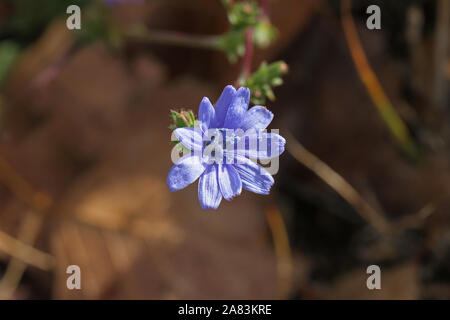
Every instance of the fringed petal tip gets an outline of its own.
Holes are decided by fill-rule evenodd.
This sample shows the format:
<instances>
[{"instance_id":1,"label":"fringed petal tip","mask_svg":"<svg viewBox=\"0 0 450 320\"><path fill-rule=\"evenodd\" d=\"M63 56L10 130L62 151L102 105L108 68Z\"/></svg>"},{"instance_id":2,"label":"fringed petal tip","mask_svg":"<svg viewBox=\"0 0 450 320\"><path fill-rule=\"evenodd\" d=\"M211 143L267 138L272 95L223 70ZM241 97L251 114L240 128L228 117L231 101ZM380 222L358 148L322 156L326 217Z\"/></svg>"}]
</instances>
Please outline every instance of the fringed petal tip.
<instances>
[{"instance_id":1,"label":"fringed petal tip","mask_svg":"<svg viewBox=\"0 0 450 320\"><path fill-rule=\"evenodd\" d=\"M226 115L236 93L236 89L231 85L227 85L224 89L222 93L216 103L214 108L215 110L215 125L218 129L219 128L223 127Z\"/></svg>"}]
</instances>

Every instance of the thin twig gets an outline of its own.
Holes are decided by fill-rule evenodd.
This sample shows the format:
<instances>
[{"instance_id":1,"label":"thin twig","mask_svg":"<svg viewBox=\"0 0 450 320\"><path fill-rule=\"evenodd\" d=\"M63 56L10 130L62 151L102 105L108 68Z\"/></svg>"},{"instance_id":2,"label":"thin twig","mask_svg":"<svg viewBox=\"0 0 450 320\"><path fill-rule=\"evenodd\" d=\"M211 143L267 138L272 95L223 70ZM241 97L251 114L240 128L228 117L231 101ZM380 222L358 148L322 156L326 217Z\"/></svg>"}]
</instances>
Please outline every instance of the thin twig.
<instances>
[{"instance_id":1,"label":"thin twig","mask_svg":"<svg viewBox=\"0 0 450 320\"><path fill-rule=\"evenodd\" d=\"M375 209L367 202L361 196L345 179L326 164L307 150L288 132L286 141L287 143L286 147L289 153L298 161L312 171L326 183L331 187L354 208L356 212L376 230L382 234L387 234L391 233L391 226L384 216Z\"/></svg>"},{"instance_id":2,"label":"thin twig","mask_svg":"<svg viewBox=\"0 0 450 320\"><path fill-rule=\"evenodd\" d=\"M431 202L425 206L415 214L412 214L404 217L395 222L396 230L399 231L420 227L429 216L436 212L437 206L436 202Z\"/></svg>"},{"instance_id":3,"label":"thin twig","mask_svg":"<svg viewBox=\"0 0 450 320\"><path fill-rule=\"evenodd\" d=\"M147 43L167 45L195 48L219 50L220 49L219 42L220 36L213 36L193 35L180 32L170 31L163 31L153 30L151 31L144 27L140 26L139 27L135 27L125 31L123 35L128 38L147 42Z\"/></svg>"},{"instance_id":4,"label":"thin twig","mask_svg":"<svg viewBox=\"0 0 450 320\"><path fill-rule=\"evenodd\" d=\"M32 186L12 167L4 157L0 153L0 178L11 191L21 200L28 204L33 208L33 212L28 213L24 221L22 221L19 233L18 241L12 241L7 237L3 237L3 240L9 241L18 250L8 264L6 272L0 282L0 295L4 298L8 298L12 295L19 284L30 260L33 259L32 263L36 264L35 257L44 258L40 255L36 256L36 252L24 247L23 243L31 246L35 241L40 231L45 215L51 208L53 204L52 198L48 195L34 190ZM35 255L27 258L23 258L24 251ZM11 246L6 245L6 249L11 249ZM43 267L46 262L40 261Z\"/></svg>"},{"instance_id":5,"label":"thin twig","mask_svg":"<svg viewBox=\"0 0 450 320\"><path fill-rule=\"evenodd\" d=\"M287 298L290 292L292 283L293 267L292 254L285 224L281 215L278 209L275 205L272 205L266 209L266 216L272 235L274 243L275 252L277 259L278 285L278 296L281 300Z\"/></svg>"},{"instance_id":6,"label":"thin twig","mask_svg":"<svg viewBox=\"0 0 450 320\"><path fill-rule=\"evenodd\" d=\"M25 271L27 267L27 263L20 259L12 258L9 263L7 267L6 271L3 277L0 282L0 298L7 299L11 298L11 297L18 286ZM30 244L34 243L40 231L43 221L43 215L34 213L35 212L29 212L22 223L20 228L18 237L20 241L26 243Z\"/></svg>"},{"instance_id":7,"label":"thin twig","mask_svg":"<svg viewBox=\"0 0 450 320\"><path fill-rule=\"evenodd\" d=\"M0 153L0 178L11 191L21 200L29 205L35 210L39 212L43 212L48 210L52 206L53 202L52 198L47 194L41 192L35 191L27 181L12 167L4 157Z\"/></svg>"},{"instance_id":8,"label":"thin twig","mask_svg":"<svg viewBox=\"0 0 450 320\"><path fill-rule=\"evenodd\" d=\"M13 257L37 268L47 271L51 270L54 263L54 258L49 254L41 251L11 236L4 232L0 231L0 250Z\"/></svg>"},{"instance_id":9,"label":"thin twig","mask_svg":"<svg viewBox=\"0 0 450 320\"><path fill-rule=\"evenodd\" d=\"M401 218L394 222L396 232L403 231L408 229L419 228L423 226L426 221L431 215L436 213L441 205L450 198L450 192L448 191L439 196L436 200L430 202L422 208L417 212L413 214L408 215L402 218Z\"/></svg>"},{"instance_id":10,"label":"thin twig","mask_svg":"<svg viewBox=\"0 0 450 320\"><path fill-rule=\"evenodd\" d=\"M352 58L360 78L367 90L378 111L392 134L399 143L405 152L412 157L416 157L418 152L416 146L411 137L407 127L395 110L391 102L384 91L379 81L368 60L360 41L352 15L351 10L351 0L342 0L341 5L342 25Z\"/></svg>"}]
</instances>

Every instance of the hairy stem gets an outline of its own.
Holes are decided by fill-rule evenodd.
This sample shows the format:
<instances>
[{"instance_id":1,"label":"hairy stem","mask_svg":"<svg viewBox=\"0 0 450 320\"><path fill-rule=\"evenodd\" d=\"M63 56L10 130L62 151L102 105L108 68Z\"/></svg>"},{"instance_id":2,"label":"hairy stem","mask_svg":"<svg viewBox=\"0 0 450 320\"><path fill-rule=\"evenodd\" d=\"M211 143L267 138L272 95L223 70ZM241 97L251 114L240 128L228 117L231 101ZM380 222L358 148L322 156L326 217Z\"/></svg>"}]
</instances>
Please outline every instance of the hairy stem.
<instances>
[{"instance_id":1,"label":"hairy stem","mask_svg":"<svg viewBox=\"0 0 450 320\"><path fill-rule=\"evenodd\" d=\"M251 75L252 64L253 60L253 53L254 49L253 44L253 28L250 28L246 30L245 37L245 52L242 63L241 76L242 77L246 79L247 78Z\"/></svg>"}]
</instances>

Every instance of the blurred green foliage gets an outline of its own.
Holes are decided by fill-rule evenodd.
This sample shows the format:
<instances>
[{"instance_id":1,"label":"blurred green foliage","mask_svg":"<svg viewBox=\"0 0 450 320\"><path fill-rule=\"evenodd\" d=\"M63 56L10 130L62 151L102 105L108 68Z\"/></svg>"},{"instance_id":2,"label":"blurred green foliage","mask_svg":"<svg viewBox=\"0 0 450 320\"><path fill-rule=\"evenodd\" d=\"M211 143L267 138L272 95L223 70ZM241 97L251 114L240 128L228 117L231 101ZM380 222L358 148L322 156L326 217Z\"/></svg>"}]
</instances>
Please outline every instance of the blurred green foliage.
<instances>
[{"instance_id":1,"label":"blurred green foliage","mask_svg":"<svg viewBox=\"0 0 450 320\"><path fill-rule=\"evenodd\" d=\"M260 48L264 48L269 46L276 38L278 33L276 28L272 26L269 19L266 18L261 20L258 24L256 24L253 30L253 41L256 46Z\"/></svg>"},{"instance_id":2,"label":"blurred green foliage","mask_svg":"<svg viewBox=\"0 0 450 320\"><path fill-rule=\"evenodd\" d=\"M20 54L21 50L20 46L14 42L10 41L4 41L0 43L0 88L5 81L14 62Z\"/></svg>"},{"instance_id":3,"label":"blurred green foliage","mask_svg":"<svg viewBox=\"0 0 450 320\"><path fill-rule=\"evenodd\" d=\"M117 47L121 41L120 32L114 28L113 24L110 21L106 5L102 2L96 2L91 5L86 7L83 11L83 18L81 30L76 30L76 34L80 42L84 44L90 44L97 41L103 41L113 47Z\"/></svg>"},{"instance_id":4,"label":"blurred green foliage","mask_svg":"<svg viewBox=\"0 0 450 320\"><path fill-rule=\"evenodd\" d=\"M69 5L77 5L82 7L94 1L91 0L11 0L5 0L12 6L12 14L11 18L7 20L3 27L5 30L6 34L18 38L23 41L31 41L38 36L53 19L66 14L66 10Z\"/></svg>"},{"instance_id":5,"label":"blurred green foliage","mask_svg":"<svg viewBox=\"0 0 450 320\"><path fill-rule=\"evenodd\" d=\"M242 30L251 27L255 26L258 22L258 17L260 13L260 9L255 1L250 1L246 2L238 2L232 5L228 10L228 19L233 30Z\"/></svg>"},{"instance_id":6,"label":"blurred green foliage","mask_svg":"<svg viewBox=\"0 0 450 320\"><path fill-rule=\"evenodd\" d=\"M238 58L244 55L245 51L245 36L244 32L238 31L232 31L232 30L220 37L219 44L220 49L224 51L228 58L230 62L236 62Z\"/></svg>"},{"instance_id":7,"label":"blurred green foliage","mask_svg":"<svg viewBox=\"0 0 450 320\"><path fill-rule=\"evenodd\" d=\"M37 38L54 19L60 17L67 17L66 11L68 6L75 5L82 7L82 26L81 30L76 30L76 34L80 43L87 44L100 40L116 47L120 41L119 33L113 28L109 22L108 14L106 6L103 0L5 0L10 3L12 10L12 15L3 25L3 32L6 36L24 44L28 44Z\"/></svg>"},{"instance_id":8,"label":"blurred green foliage","mask_svg":"<svg viewBox=\"0 0 450 320\"><path fill-rule=\"evenodd\" d=\"M219 46L224 51L231 62L235 62L239 57L244 55L245 51L245 33L248 28L253 28L253 43L258 47L266 47L277 37L277 31L271 24L269 19L265 18L261 19L261 10L256 1L235 2L232 4L227 0L222 0L223 3L227 11L228 19L231 27L229 31L220 37Z\"/></svg>"}]
</instances>

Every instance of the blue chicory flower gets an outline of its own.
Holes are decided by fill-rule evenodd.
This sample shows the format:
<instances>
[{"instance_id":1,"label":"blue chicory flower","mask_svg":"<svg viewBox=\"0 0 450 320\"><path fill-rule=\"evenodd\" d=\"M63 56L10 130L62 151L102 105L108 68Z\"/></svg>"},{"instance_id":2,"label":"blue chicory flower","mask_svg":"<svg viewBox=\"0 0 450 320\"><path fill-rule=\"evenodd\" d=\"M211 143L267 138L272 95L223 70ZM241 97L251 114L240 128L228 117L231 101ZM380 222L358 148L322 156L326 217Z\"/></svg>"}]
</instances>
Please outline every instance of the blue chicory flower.
<instances>
[{"instance_id":1,"label":"blue chicory flower","mask_svg":"<svg viewBox=\"0 0 450 320\"><path fill-rule=\"evenodd\" d=\"M191 151L176 162L169 171L167 182L170 191L177 191L182 189L199 179L198 190L199 201L203 209L217 209L222 199L230 200L234 197L240 195L243 188L258 194L269 194L271 187L274 183L274 179L268 171L250 159L268 159L278 156L284 151L285 139L276 133L268 133L263 131L273 119L273 114L263 106L255 106L249 109L250 95L250 90L244 86L237 90L229 84L223 91L214 107L206 96L199 105L199 127L185 127L175 129L174 134L181 143ZM217 161L217 157L221 160L226 156L232 161ZM248 142L252 139L257 141L256 145ZM223 140L215 139L219 135ZM267 141L266 146L262 143Z\"/></svg>"}]
</instances>

